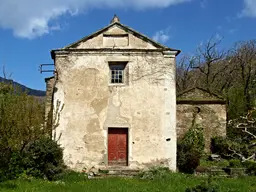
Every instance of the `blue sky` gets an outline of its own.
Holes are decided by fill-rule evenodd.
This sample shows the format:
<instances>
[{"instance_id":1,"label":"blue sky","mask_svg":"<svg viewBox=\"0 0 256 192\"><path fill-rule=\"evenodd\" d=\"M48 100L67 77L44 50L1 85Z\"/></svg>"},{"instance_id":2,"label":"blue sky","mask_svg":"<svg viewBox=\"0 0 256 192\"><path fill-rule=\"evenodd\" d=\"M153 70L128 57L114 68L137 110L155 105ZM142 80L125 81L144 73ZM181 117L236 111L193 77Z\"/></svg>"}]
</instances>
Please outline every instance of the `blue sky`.
<instances>
[{"instance_id":1,"label":"blue sky","mask_svg":"<svg viewBox=\"0 0 256 192\"><path fill-rule=\"evenodd\" d=\"M211 36L224 37L221 47L226 48L231 47L234 42L243 40L256 39L256 0L46 0L42 1L26 0L0 0L0 66L5 66L7 73L11 73L14 80L31 88L45 90L44 78L52 74L40 74L38 70L40 63L53 63L50 56L50 49L60 48L94 32L99 29L108 25L114 14L118 15L122 23L170 47L180 49L185 53L193 53L198 45L203 42L208 40Z\"/></svg>"}]
</instances>

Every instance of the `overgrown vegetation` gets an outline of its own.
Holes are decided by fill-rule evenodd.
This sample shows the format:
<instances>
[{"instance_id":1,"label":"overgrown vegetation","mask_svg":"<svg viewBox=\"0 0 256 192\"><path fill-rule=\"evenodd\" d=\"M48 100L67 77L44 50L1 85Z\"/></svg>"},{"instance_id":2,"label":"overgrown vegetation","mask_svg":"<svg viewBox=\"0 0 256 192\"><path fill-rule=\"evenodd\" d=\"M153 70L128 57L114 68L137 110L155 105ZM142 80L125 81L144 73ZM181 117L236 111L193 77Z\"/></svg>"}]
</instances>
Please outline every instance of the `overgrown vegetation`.
<instances>
[{"instance_id":1,"label":"overgrown vegetation","mask_svg":"<svg viewBox=\"0 0 256 192\"><path fill-rule=\"evenodd\" d=\"M0 191L9 192L23 191L30 192L42 192L49 191L53 192L72 191L78 192L87 191L87 192L104 191L118 192L122 191L143 192L157 192L161 191L176 192L184 192L188 188L194 188L199 185L204 184L208 183L208 178L189 175L178 173L168 173L165 178L151 180L135 178L120 178L122 177L114 178L87 179L80 173L76 173L72 172L72 173L67 174L59 180L51 182L45 180L37 179L27 180L21 179L0 183ZM227 192L230 191L237 192L248 191L256 191L255 177L244 177L240 178L212 178L212 182L210 187L214 185L214 182L218 184L219 191Z\"/></svg>"},{"instance_id":2,"label":"overgrown vegetation","mask_svg":"<svg viewBox=\"0 0 256 192\"><path fill-rule=\"evenodd\" d=\"M44 103L40 100L34 97L30 96L23 92L17 87L14 88L11 84L0 83L0 181L8 180L26 176L31 176L39 178L45 178L52 180L56 174L60 173L63 167L62 156L62 150L56 142L52 140L51 130L51 126L46 126L44 114Z\"/></svg>"},{"instance_id":3,"label":"overgrown vegetation","mask_svg":"<svg viewBox=\"0 0 256 192\"><path fill-rule=\"evenodd\" d=\"M179 93L192 87L197 86L219 95L223 97L227 102L228 119L231 120L246 115L248 111L253 109L256 104L256 40L252 40L235 43L235 45L228 50L221 49L221 43L222 39L211 38L209 41L198 46L195 55L191 56L184 55L180 60L177 67L177 92Z\"/></svg>"},{"instance_id":4,"label":"overgrown vegetation","mask_svg":"<svg viewBox=\"0 0 256 192\"><path fill-rule=\"evenodd\" d=\"M212 144L212 152L220 155L222 159L230 161L230 167L239 167L246 166L245 162L249 162L252 171L254 166L252 162L256 162L256 78L256 40L251 40L235 43L234 46L227 50L221 49L221 43L222 39L211 38L210 40L202 44L198 47L195 55L191 56L184 56L180 61L177 68L177 91L181 92L192 87L197 86L205 89L220 96L227 101L227 123L228 127L227 132L227 137L223 138L219 137L213 139ZM253 174L254 170L249 173Z\"/></svg>"},{"instance_id":5,"label":"overgrown vegetation","mask_svg":"<svg viewBox=\"0 0 256 192\"><path fill-rule=\"evenodd\" d=\"M256 137L255 133L256 125L256 119L255 110L251 110L245 117L242 117L229 121L229 129L232 129L229 134L227 138L217 137L212 139L212 152L220 155L224 159L228 159L230 163L230 167L243 167L248 168L248 174L255 175L256 171Z\"/></svg>"},{"instance_id":6,"label":"overgrown vegetation","mask_svg":"<svg viewBox=\"0 0 256 192\"><path fill-rule=\"evenodd\" d=\"M249 175L256 176L256 162L254 161L246 161L242 163L245 168L247 168L246 173Z\"/></svg>"},{"instance_id":7,"label":"overgrown vegetation","mask_svg":"<svg viewBox=\"0 0 256 192\"><path fill-rule=\"evenodd\" d=\"M194 124L184 136L181 140L178 141L177 148L177 163L179 171L186 173L193 173L196 168L200 163L200 158L202 157L204 150L205 143L204 139L203 130L196 124Z\"/></svg>"},{"instance_id":8,"label":"overgrown vegetation","mask_svg":"<svg viewBox=\"0 0 256 192\"><path fill-rule=\"evenodd\" d=\"M212 161L207 159L201 160L200 168L208 170L212 167L225 167L234 168L247 168L247 174L255 175L256 151L256 40L241 41L234 44L234 46L226 50L221 48L222 39L213 37L206 42L201 44L197 49L195 54L191 56L185 55L179 61L176 72L177 81L176 82L177 92L180 93L193 87L199 87L204 89L211 93L215 94L226 100L227 108L227 137L219 137L213 138L211 152L220 155L221 160ZM188 162L191 157L187 156ZM182 160L179 164L186 161ZM190 161L196 164L195 161Z\"/></svg>"}]
</instances>

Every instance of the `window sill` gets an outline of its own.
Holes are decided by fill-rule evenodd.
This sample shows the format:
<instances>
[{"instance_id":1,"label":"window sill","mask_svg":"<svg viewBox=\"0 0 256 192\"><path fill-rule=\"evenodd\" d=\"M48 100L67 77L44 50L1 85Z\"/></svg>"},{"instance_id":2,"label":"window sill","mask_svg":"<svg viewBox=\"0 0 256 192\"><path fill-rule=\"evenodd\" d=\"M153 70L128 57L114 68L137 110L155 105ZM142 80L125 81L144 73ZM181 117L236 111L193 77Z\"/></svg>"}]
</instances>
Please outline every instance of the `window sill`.
<instances>
[{"instance_id":1,"label":"window sill","mask_svg":"<svg viewBox=\"0 0 256 192\"><path fill-rule=\"evenodd\" d=\"M114 87L123 87L127 85L123 83L118 83L114 84L116 83L112 83L107 86Z\"/></svg>"}]
</instances>

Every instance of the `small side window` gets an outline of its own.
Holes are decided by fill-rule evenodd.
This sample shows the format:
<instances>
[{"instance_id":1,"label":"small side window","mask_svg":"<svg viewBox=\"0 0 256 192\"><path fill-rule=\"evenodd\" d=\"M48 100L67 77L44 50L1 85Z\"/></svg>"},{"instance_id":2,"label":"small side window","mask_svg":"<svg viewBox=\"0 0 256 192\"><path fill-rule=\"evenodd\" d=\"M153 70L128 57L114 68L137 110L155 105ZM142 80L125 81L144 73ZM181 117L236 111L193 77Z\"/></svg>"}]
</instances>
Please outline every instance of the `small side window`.
<instances>
[{"instance_id":1,"label":"small side window","mask_svg":"<svg viewBox=\"0 0 256 192\"><path fill-rule=\"evenodd\" d=\"M126 63L120 62L111 62L109 63L110 73L110 83L113 84L124 84L125 82L125 68L127 63L125 62Z\"/></svg>"}]
</instances>

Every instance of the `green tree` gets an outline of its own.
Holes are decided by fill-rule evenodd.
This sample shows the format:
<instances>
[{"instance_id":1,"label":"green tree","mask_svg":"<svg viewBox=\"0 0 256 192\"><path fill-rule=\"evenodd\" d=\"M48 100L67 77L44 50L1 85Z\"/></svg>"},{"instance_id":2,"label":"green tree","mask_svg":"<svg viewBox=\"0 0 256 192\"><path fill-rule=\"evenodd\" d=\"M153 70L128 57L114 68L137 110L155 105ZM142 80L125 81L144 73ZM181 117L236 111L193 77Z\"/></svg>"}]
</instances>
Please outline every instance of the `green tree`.
<instances>
[{"instance_id":1,"label":"green tree","mask_svg":"<svg viewBox=\"0 0 256 192\"><path fill-rule=\"evenodd\" d=\"M14 87L10 84L1 83L0 86L0 133L1 137L0 144L9 148L9 150L22 151L27 144L31 141L35 140L46 134L47 132L44 127L44 102L41 100L32 96L29 96L25 93L21 91L18 87Z\"/></svg>"},{"instance_id":2,"label":"green tree","mask_svg":"<svg viewBox=\"0 0 256 192\"><path fill-rule=\"evenodd\" d=\"M26 93L21 91L19 87L12 86L12 84L0 83L0 180L14 179L23 174L35 177L54 179L55 175L59 173L63 170L62 150L58 144L52 138L52 130L56 128L57 125L53 125L52 121L47 123L45 118L44 101L43 99L27 95ZM56 113L55 117L59 117L59 113ZM56 118L53 118L54 123Z\"/></svg>"}]
</instances>

